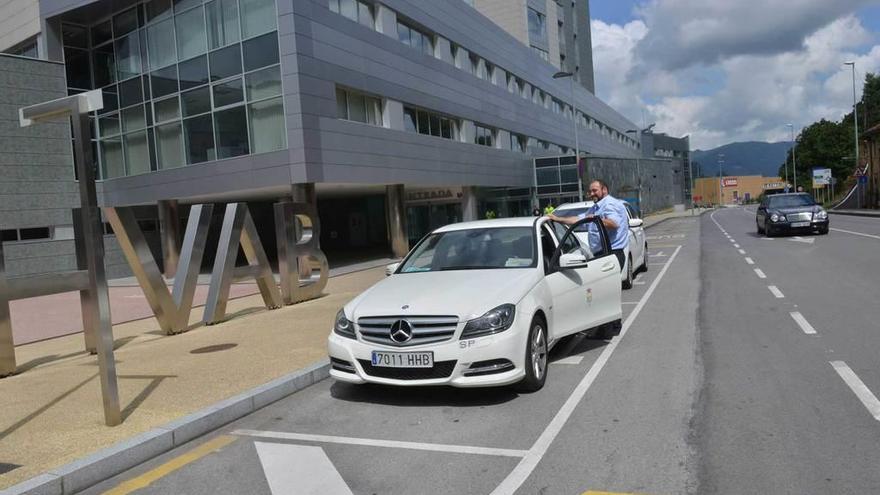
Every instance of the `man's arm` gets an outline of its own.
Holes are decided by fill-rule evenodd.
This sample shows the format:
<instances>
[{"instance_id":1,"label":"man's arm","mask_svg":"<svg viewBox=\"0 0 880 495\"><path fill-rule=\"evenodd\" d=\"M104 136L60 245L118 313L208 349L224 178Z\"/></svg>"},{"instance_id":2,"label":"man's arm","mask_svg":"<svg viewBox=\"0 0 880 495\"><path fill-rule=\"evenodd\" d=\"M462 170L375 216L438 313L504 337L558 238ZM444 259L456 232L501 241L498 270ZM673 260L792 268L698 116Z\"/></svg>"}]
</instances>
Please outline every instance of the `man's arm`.
<instances>
[{"instance_id":1,"label":"man's arm","mask_svg":"<svg viewBox=\"0 0 880 495\"><path fill-rule=\"evenodd\" d=\"M554 222L561 223L567 225L572 225L586 217L580 216L572 216L560 217L555 215L551 213L547 218Z\"/></svg>"}]
</instances>

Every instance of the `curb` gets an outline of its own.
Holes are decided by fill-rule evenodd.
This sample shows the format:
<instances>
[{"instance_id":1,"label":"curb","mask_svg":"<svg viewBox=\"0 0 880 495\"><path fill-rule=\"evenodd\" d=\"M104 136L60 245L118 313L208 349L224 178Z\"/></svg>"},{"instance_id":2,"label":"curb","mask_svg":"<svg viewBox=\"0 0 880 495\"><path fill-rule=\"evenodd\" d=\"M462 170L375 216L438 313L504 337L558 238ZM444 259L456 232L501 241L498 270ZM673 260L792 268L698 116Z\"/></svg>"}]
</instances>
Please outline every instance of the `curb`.
<instances>
[{"instance_id":1,"label":"curb","mask_svg":"<svg viewBox=\"0 0 880 495\"><path fill-rule=\"evenodd\" d=\"M652 228L665 222L668 220L680 218L685 218L698 217L709 210L704 210L696 214L691 215L673 216L668 217L660 220L650 225L643 227L646 229Z\"/></svg>"},{"instance_id":2,"label":"curb","mask_svg":"<svg viewBox=\"0 0 880 495\"><path fill-rule=\"evenodd\" d=\"M123 441L1 491L1 495L66 495L81 491L184 444L202 435L249 414L267 405L293 394L329 377L329 360L323 360L304 369L293 372L225 400L216 403L201 410Z\"/></svg>"},{"instance_id":3,"label":"curb","mask_svg":"<svg viewBox=\"0 0 880 495\"><path fill-rule=\"evenodd\" d=\"M845 211L831 210L827 210L829 214L849 216L865 217L872 218L880 218L880 214L877 213L877 210L868 210L873 213L862 212L856 211Z\"/></svg>"}]
</instances>

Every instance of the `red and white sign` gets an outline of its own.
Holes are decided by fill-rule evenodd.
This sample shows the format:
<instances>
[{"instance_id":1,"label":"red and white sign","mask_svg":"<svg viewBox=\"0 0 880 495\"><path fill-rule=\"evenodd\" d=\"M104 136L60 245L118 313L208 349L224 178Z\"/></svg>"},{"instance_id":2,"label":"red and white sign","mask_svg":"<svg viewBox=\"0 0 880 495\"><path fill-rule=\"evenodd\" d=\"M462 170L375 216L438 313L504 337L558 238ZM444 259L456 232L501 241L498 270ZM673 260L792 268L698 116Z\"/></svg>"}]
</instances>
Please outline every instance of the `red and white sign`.
<instances>
[{"instance_id":1,"label":"red and white sign","mask_svg":"<svg viewBox=\"0 0 880 495\"><path fill-rule=\"evenodd\" d=\"M737 178L724 178L722 182L724 188L725 187L737 187L738 183L738 182Z\"/></svg>"}]
</instances>

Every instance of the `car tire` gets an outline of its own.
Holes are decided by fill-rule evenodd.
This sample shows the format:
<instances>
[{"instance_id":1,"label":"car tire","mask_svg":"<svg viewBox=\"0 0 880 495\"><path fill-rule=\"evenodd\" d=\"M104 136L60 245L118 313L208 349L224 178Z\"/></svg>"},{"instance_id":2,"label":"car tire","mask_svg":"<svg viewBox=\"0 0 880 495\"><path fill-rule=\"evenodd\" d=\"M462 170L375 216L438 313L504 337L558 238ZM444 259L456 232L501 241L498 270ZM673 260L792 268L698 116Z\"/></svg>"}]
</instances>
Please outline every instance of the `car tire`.
<instances>
[{"instance_id":1,"label":"car tire","mask_svg":"<svg viewBox=\"0 0 880 495\"><path fill-rule=\"evenodd\" d=\"M757 233L758 235L762 235L766 232L760 227L760 225L756 220L756 225Z\"/></svg>"},{"instance_id":2,"label":"car tire","mask_svg":"<svg viewBox=\"0 0 880 495\"><path fill-rule=\"evenodd\" d=\"M772 230L768 225L764 230L764 233L767 238L772 238L774 234Z\"/></svg>"},{"instance_id":3,"label":"car tire","mask_svg":"<svg viewBox=\"0 0 880 495\"><path fill-rule=\"evenodd\" d=\"M633 264L631 255L627 257L626 270L626 278L622 282L622 288L625 290L630 290L633 286L634 273Z\"/></svg>"},{"instance_id":4,"label":"car tire","mask_svg":"<svg viewBox=\"0 0 880 495\"><path fill-rule=\"evenodd\" d=\"M546 324L540 316L535 316L531 323L525 348L525 376L517 385L518 391L530 393L538 391L544 386L546 379L548 368L548 359L549 351L547 345L547 333Z\"/></svg>"},{"instance_id":5,"label":"car tire","mask_svg":"<svg viewBox=\"0 0 880 495\"><path fill-rule=\"evenodd\" d=\"M826 226L819 229L818 233L821 235L827 235L829 232L829 227Z\"/></svg>"}]
</instances>

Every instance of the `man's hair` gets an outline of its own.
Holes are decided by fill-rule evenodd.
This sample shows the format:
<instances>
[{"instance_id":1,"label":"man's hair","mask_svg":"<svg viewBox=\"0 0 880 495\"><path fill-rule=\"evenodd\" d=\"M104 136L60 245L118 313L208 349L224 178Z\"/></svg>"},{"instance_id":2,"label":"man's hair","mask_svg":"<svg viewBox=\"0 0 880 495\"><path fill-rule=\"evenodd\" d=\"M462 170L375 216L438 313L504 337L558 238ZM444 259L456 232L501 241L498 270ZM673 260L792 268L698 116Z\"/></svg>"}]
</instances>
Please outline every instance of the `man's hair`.
<instances>
[{"instance_id":1,"label":"man's hair","mask_svg":"<svg viewBox=\"0 0 880 495\"><path fill-rule=\"evenodd\" d=\"M593 179L589 184L598 183L602 189L606 189L607 190L609 189L607 183L600 179Z\"/></svg>"}]
</instances>

